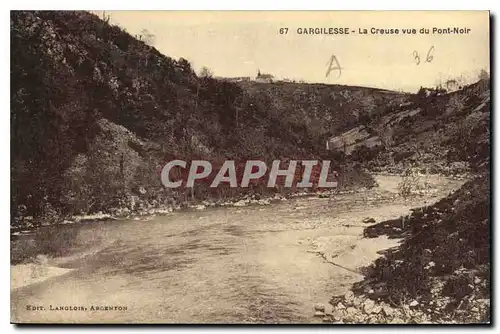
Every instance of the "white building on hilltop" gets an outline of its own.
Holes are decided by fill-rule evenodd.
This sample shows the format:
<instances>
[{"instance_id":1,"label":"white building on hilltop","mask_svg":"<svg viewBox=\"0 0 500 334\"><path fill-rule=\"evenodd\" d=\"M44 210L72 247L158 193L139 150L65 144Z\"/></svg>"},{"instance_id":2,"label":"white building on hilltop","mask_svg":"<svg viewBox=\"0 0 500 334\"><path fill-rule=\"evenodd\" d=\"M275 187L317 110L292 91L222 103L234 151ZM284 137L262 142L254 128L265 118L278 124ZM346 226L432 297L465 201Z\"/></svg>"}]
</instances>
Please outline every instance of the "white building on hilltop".
<instances>
[{"instance_id":1,"label":"white building on hilltop","mask_svg":"<svg viewBox=\"0 0 500 334\"><path fill-rule=\"evenodd\" d=\"M272 83L274 79L274 76L270 74L262 73L258 69L258 73L256 77L255 81L258 82Z\"/></svg>"}]
</instances>

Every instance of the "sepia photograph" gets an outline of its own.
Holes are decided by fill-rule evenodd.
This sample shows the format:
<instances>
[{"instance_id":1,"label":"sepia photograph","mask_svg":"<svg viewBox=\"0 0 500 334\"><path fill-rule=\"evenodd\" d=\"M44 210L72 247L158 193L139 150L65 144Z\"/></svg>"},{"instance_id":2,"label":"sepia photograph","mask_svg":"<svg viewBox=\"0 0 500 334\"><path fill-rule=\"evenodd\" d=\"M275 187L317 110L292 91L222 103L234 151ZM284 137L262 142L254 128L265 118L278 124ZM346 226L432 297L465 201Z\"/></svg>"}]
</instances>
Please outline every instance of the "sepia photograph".
<instances>
[{"instance_id":1,"label":"sepia photograph","mask_svg":"<svg viewBox=\"0 0 500 334\"><path fill-rule=\"evenodd\" d=\"M11 10L10 15L10 319L13 324L282 324L338 325L491 324L491 121L490 11L85 11Z\"/></svg>"}]
</instances>

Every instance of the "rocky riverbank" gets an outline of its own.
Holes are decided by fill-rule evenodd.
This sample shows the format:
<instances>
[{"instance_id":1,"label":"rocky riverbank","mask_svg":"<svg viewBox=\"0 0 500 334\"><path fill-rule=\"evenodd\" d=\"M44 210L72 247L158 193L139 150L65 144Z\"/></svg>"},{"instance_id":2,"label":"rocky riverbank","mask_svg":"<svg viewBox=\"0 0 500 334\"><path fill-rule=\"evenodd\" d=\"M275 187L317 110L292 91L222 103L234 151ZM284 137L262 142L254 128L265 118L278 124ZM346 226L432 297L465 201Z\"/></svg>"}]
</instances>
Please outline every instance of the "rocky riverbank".
<instances>
[{"instance_id":1,"label":"rocky riverbank","mask_svg":"<svg viewBox=\"0 0 500 334\"><path fill-rule=\"evenodd\" d=\"M203 210L211 208L224 207L242 207L256 205L260 206L285 201L291 198L312 196L316 196L320 198L328 198L335 195L339 195L366 192L366 188L362 187L354 190L338 190L318 191L312 192L308 191L285 194L278 193L268 196L259 195L243 196L228 200L208 200L179 203L168 205L162 205L157 200L149 201L140 199L138 196L129 196L122 206L110 209L106 212L99 211L91 214L79 215L75 215L62 220L50 220L36 221L32 216L22 217L22 219L11 226L11 235L15 236L29 233L34 229L43 226L61 225L90 222L112 220L143 220L157 216L161 216L184 210Z\"/></svg>"},{"instance_id":2,"label":"rocky riverbank","mask_svg":"<svg viewBox=\"0 0 500 334\"><path fill-rule=\"evenodd\" d=\"M344 294L335 296L331 299L332 311L330 312L322 305L315 307L315 316L322 317L324 322L339 323L441 323L445 324L462 323L488 323L490 318L489 206L488 197L489 175L479 175L466 183L458 190L431 205L413 209L411 214L381 221L364 229L365 238L376 240L382 236L402 240L401 245L389 249L370 265L362 267L363 280L354 284L351 290Z\"/></svg>"}]
</instances>

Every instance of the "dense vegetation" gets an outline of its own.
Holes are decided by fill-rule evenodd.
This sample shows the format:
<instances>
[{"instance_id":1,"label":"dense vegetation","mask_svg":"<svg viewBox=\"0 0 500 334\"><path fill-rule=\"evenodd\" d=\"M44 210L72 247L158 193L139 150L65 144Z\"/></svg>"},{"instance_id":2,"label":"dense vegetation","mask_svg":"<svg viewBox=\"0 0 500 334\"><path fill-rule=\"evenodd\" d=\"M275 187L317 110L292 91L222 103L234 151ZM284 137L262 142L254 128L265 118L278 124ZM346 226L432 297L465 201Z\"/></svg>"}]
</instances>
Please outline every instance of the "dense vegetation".
<instances>
[{"instance_id":1,"label":"dense vegetation","mask_svg":"<svg viewBox=\"0 0 500 334\"><path fill-rule=\"evenodd\" d=\"M306 159L325 155L325 143L330 136L354 124L365 114L386 113L390 105L406 99L408 95L366 88L286 83L237 85L228 81L215 79L208 74L198 77L186 59L173 60L144 42L140 36L132 36L123 29L87 12L11 12L11 190L12 217L29 216L42 221L49 217L103 211L113 206L122 205L127 196L134 195L157 199L159 203L180 196L162 189L158 172L167 159L172 157L188 159L206 157L214 161L230 158L234 160L288 158Z\"/></svg>"}]
</instances>

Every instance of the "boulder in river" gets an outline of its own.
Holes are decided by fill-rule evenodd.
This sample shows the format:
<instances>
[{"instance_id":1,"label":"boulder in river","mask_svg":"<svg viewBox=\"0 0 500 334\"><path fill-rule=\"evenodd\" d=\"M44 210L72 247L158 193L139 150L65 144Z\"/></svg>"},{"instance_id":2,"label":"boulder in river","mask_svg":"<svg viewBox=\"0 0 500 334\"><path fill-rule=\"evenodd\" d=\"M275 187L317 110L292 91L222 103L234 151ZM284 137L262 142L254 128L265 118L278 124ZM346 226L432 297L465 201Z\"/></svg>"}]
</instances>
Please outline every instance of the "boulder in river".
<instances>
[{"instance_id":1,"label":"boulder in river","mask_svg":"<svg viewBox=\"0 0 500 334\"><path fill-rule=\"evenodd\" d=\"M363 219L362 222L366 224L372 224L376 222L374 218L370 217L367 217Z\"/></svg>"},{"instance_id":2,"label":"boulder in river","mask_svg":"<svg viewBox=\"0 0 500 334\"><path fill-rule=\"evenodd\" d=\"M317 311L325 312L325 305L320 303L314 305L314 310Z\"/></svg>"}]
</instances>

